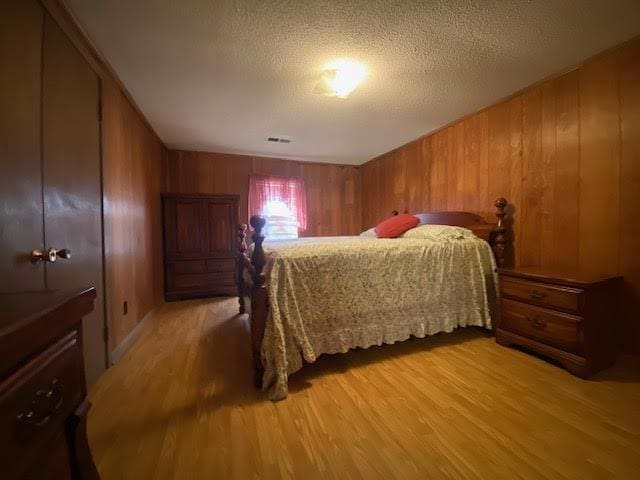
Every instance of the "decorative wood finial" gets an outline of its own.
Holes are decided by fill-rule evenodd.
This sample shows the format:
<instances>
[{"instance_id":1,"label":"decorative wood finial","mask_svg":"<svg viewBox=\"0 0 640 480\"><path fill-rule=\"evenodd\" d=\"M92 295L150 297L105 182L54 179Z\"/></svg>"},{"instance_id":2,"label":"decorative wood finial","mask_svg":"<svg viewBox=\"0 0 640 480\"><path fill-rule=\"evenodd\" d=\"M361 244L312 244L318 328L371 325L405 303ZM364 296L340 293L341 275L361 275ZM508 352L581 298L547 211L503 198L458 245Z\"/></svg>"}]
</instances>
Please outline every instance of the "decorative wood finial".
<instances>
[{"instance_id":1,"label":"decorative wood finial","mask_svg":"<svg viewBox=\"0 0 640 480\"><path fill-rule=\"evenodd\" d=\"M508 203L506 199L502 197L499 198L494 201L494 205L497 209L496 215L498 218L498 227L501 228L503 227L503 220L506 214L505 211L506 207Z\"/></svg>"},{"instance_id":2,"label":"decorative wood finial","mask_svg":"<svg viewBox=\"0 0 640 480\"><path fill-rule=\"evenodd\" d=\"M498 220L497 226L493 233L493 240L492 244L498 267L503 267L505 263L505 253L507 241L508 241L506 229L504 225L504 217L507 215L505 210L508 204L507 200L502 197L495 200L494 205L496 208L496 216Z\"/></svg>"},{"instance_id":3,"label":"decorative wood finial","mask_svg":"<svg viewBox=\"0 0 640 480\"><path fill-rule=\"evenodd\" d=\"M252 240L254 244L251 258L251 262L255 269L254 276L254 286L261 286L264 282L264 275L261 273L265 264L265 256L262 244L263 244L265 237L262 233L262 230L267 222L263 217L255 215L250 218L250 224L253 228Z\"/></svg>"},{"instance_id":4,"label":"decorative wood finial","mask_svg":"<svg viewBox=\"0 0 640 480\"><path fill-rule=\"evenodd\" d=\"M241 224L238 228L238 234L237 234L239 242L239 249L240 253L244 253L247 251L246 238L247 225L245 224Z\"/></svg>"},{"instance_id":5,"label":"decorative wood finial","mask_svg":"<svg viewBox=\"0 0 640 480\"><path fill-rule=\"evenodd\" d=\"M236 264L236 283L238 288L239 302L239 313L243 315L246 311L245 302L245 297L246 289L243 275L244 271L244 266L246 258L247 247L246 240L246 235L247 225L244 224L239 225L237 230L238 246L238 258Z\"/></svg>"},{"instance_id":6,"label":"decorative wood finial","mask_svg":"<svg viewBox=\"0 0 640 480\"><path fill-rule=\"evenodd\" d=\"M256 234L260 235L266 223L266 219L262 217L257 215L255 215L250 218L250 224L253 229L254 229L254 234L252 235L256 235Z\"/></svg>"}]
</instances>

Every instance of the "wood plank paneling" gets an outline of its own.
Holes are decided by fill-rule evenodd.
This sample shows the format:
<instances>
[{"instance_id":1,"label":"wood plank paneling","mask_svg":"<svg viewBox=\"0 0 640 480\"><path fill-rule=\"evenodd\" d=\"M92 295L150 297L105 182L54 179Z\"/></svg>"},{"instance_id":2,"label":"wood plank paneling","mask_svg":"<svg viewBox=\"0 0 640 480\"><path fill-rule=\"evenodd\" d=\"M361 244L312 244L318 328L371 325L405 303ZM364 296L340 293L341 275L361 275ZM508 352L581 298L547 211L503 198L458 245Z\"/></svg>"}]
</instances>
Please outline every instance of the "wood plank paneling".
<instances>
[{"instance_id":1,"label":"wood plank paneling","mask_svg":"<svg viewBox=\"0 0 640 480\"><path fill-rule=\"evenodd\" d=\"M527 249L522 249L521 260L524 265L541 265L541 237L542 218L541 205L543 192L542 169L542 88L539 87L528 92L523 95L522 123L522 204L521 245L527 245Z\"/></svg>"},{"instance_id":2,"label":"wood plank paneling","mask_svg":"<svg viewBox=\"0 0 640 480\"><path fill-rule=\"evenodd\" d=\"M462 206L461 210L478 210L480 191L480 158L481 140L479 134L479 130L480 116L474 116L460 123L463 130L463 141L456 141L456 146L463 155L462 162L459 167L464 174L460 178L460 188L462 199Z\"/></svg>"},{"instance_id":3,"label":"wood plank paneling","mask_svg":"<svg viewBox=\"0 0 640 480\"><path fill-rule=\"evenodd\" d=\"M509 217L507 221L510 223L512 234L511 259L514 265L518 265L522 264L521 256L522 246L522 147L522 98L518 97L509 102L510 112L510 170L506 175L510 183L508 199L511 203L509 207ZM492 171L491 176L492 180L501 174ZM498 192L498 197L503 195Z\"/></svg>"},{"instance_id":4,"label":"wood plank paneling","mask_svg":"<svg viewBox=\"0 0 640 480\"><path fill-rule=\"evenodd\" d=\"M620 151L620 123L617 75L614 55L608 55L585 65L580 71L580 184L579 225L580 245L579 262L582 267L607 273L616 271L618 267L619 225L619 173Z\"/></svg>"},{"instance_id":5,"label":"wood plank paneling","mask_svg":"<svg viewBox=\"0 0 640 480\"><path fill-rule=\"evenodd\" d=\"M513 264L591 270L624 275L626 280L622 307L626 324L621 330L627 344L640 350L640 262L636 252L640 237L640 37L591 59L575 70L536 85L502 102L374 159L361 166L363 226L370 226L386 217L391 210L409 207L411 211L468 210L494 221L492 202L497 196L505 196L511 203L509 210L514 237ZM418 171L427 172L426 183Z\"/></svg>"},{"instance_id":6,"label":"wood plank paneling","mask_svg":"<svg viewBox=\"0 0 640 480\"><path fill-rule=\"evenodd\" d=\"M488 110L488 120L489 124L488 133L488 167L490 172L509 172L514 161L511 150L511 106L508 102L493 107ZM493 175L490 179L488 187L488 195L490 199L494 199L502 195L506 195L510 187L511 179L509 175Z\"/></svg>"},{"instance_id":7,"label":"wood plank paneling","mask_svg":"<svg viewBox=\"0 0 640 480\"><path fill-rule=\"evenodd\" d=\"M250 174L271 175L302 178L305 182L307 192L308 214L308 228L301 234L305 236L324 235L341 235L356 234L360 232L361 215L360 210L360 175L357 167L338 165L309 163L273 158L203 152L169 151L166 162L166 183L165 188L166 192L181 193L240 194L240 222L248 223L248 208L247 203Z\"/></svg>"},{"instance_id":8,"label":"wood plank paneling","mask_svg":"<svg viewBox=\"0 0 640 480\"><path fill-rule=\"evenodd\" d=\"M103 117L102 127L103 143L103 192L107 321L109 329L109 350L113 351L148 313L163 302L162 236L161 231L160 195L163 176L164 147L143 121L122 92L115 83L106 79L103 83L102 93ZM127 313L123 308L127 301Z\"/></svg>"},{"instance_id":9,"label":"wood plank paneling","mask_svg":"<svg viewBox=\"0 0 640 480\"><path fill-rule=\"evenodd\" d=\"M578 220L579 216L580 156L579 123L579 104L578 72L574 71L565 75L558 80L556 111L555 150L556 155L553 199L551 216L548 220L553 226L553 235L547 239L545 250L551 264L561 268L574 269L579 266L579 229ZM555 248L553 243L562 238L563 249Z\"/></svg>"},{"instance_id":10,"label":"wood plank paneling","mask_svg":"<svg viewBox=\"0 0 640 480\"><path fill-rule=\"evenodd\" d=\"M479 193L474 208L489 215L492 210L490 206L492 202L495 198L489 198L489 167L488 144L488 130L489 126L488 119L488 111L479 114L478 119L477 131L478 139L478 173L479 177L478 182Z\"/></svg>"},{"instance_id":11,"label":"wood plank paneling","mask_svg":"<svg viewBox=\"0 0 640 480\"><path fill-rule=\"evenodd\" d=\"M446 210L447 187L448 145L448 130L442 130L431 137L432 141L431 164L430 201L431 209L435 211ZM363 183L363 191L367 189L367 185ZM369 206L363 203L363 209L367 209ZM366 171L368 163L361 169Z\"/></svg>"},{"instance_id":12,"label":"wood plank paneling","mask_svg":"<svg viewBox=\"0 0 640 480\"><path fill-rule=\"evenodd\" d=\"M465 177L464 152L465 140L464 142L465 120L448 128L448 135L447 140L448 148L447 152L448 156L447 187L447 209L452 211L457 210L461 211L464 210L464 183ZM472 173L470 171L469 180L471 180Z\"/></svg>"},{"instance_id":13,"label":"wood plank paneling","mask_svg":"<svg viewBox=\"0 0 640 480\"><path fill-rule=\"evenodd\" d=\"M619 271L624 277L623 304L625 308L625 317L628 327L634 330L633 336L636 340L636 345L640 345L640 284L640 256L638 250L640 243L640 52L640 47L637 43L626 46L619 51L616 56L619 86L621 139L620 158L620 211Z\"/></svg>"},{"instance_id":14,"label":"wood plank paneling","mask_svg":"<svg viewBox=\"0 0 640 480\"><path fill-rule=\"evenodd\" d=\"M554 241L555 241L553 216L554 212L555 177L556 169L556 103L558 96L558 81L551 81L542 85L542 106L540 132L540 146L541 150L539 171L540 211L540 254L539 265L548 266L554 263Z\"/></svg>"},{"instance_id":15,"label":"wood plank paneling","mask_svg":"<svg viewBox=\"0 0 640 480\"><path fill-rule=\"evenodd\" d=\"M430 181L432 173L431 168L433 156L433 141L431 137L422 139L422 162L415 174L417 178L419 178L422 186L420 191L418 200L419 204L416 208L416 210L427 211L431 208L431 186Z\"/></svg>"}]
</instances>

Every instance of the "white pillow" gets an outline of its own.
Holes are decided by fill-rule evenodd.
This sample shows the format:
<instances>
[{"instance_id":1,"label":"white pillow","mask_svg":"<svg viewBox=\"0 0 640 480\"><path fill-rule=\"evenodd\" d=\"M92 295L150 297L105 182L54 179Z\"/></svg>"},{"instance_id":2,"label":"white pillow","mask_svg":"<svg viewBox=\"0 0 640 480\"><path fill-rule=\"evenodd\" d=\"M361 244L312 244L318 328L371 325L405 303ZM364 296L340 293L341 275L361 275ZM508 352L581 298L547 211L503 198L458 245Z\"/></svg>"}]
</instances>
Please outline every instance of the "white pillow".
<instances>
[{"instance_id":1,"label":"white pillow","mask_svg":"<svg viewBox=\"0 0 640 480\"><path fill-rule=\"evenodd\" d=\"M440 225L420 225L409 230L400 236L402 238L410 238L417 239L422 238L436 240L463 239L468 238L474 238L475 236L472 231L466 228L456 226Z\"/></svg>"},{"instance_id":2,"label":"white pillow","mask_svg":"<svg viewBox=\"0 0 640 480\"><path fill-rule=\"evenodd\" d=\"M373 227L361 233L360 236L363 237L377 238L377 236L375 232L375 227Z\"/></svg>"}]
</instances>

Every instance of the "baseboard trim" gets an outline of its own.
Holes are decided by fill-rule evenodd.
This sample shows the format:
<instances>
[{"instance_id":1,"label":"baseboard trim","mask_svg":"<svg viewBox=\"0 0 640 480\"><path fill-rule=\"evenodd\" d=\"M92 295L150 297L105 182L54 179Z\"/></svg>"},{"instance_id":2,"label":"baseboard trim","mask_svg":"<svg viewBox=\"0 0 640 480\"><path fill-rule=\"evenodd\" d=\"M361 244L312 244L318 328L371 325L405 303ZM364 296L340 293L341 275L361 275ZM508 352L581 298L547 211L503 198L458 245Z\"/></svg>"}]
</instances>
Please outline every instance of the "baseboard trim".
<instances>
[{"instance_id":1,"label":"baseboard trim","mask_svg":"<svg viewBox=\"0 0 640 480\"><path fill-rule=\"evenodd\" d=\"M133 346L140 336L151 318L156 312L157 308L154 308L145 315L142 319L125 338L113 351L109 353L109 366L113 366L120 361L129 349Z\"/></svg>"}]
</instances>

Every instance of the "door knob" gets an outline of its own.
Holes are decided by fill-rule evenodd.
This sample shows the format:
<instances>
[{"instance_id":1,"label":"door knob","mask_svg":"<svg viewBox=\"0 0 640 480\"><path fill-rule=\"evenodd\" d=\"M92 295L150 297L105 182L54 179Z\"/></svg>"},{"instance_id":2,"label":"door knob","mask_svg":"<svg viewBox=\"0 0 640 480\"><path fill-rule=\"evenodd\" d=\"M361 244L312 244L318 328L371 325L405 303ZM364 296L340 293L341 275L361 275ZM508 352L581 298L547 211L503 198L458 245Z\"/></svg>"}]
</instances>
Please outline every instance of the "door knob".
<instances>
[{"instance_id":1,"label":"door knob","mask_svg":"<svg viewBox=\"0 0 640 480\"><path fill-rule=\"evenodd\" d=\"M38 249L34 249L31 253L31 261L36 264L38 261L55 262L58 258L67 259L71 259L71 251L68 249L60 249L50 248L44 252Z\"/></svg>"},{"instance_id":2,"label":"door knob","mask_svg":"<svg viewBox=\"0 0 640 480\"><path fill-rule=\"evenodd\" d=\"M71 252L70 250L65 248L66 249L55 250L57 258L68 259L72 258L71 257ZM50 249L53 250L55 249Z\"/></svg>"}]
</instances>

